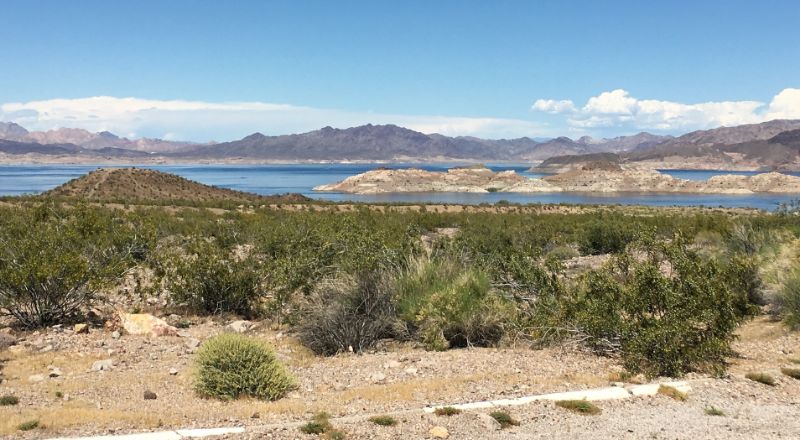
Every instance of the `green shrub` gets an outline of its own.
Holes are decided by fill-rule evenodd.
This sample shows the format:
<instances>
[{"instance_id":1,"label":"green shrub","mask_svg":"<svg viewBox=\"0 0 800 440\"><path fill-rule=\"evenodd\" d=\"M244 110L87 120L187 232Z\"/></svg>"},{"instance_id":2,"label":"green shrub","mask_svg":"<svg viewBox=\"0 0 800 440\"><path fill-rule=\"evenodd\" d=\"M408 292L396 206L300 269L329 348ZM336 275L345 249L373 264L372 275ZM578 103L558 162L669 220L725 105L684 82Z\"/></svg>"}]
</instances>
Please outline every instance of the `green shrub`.
<instances>
[{"instance_id":1,"label":"green shrub","mask_svg":"<svg viewBox=\"0 0 800 440\"><path fill-rule=\"evenodd\" d=\"M618 253L624 251L628 243L632 242L636 235L629 222L625 222L615 217L606 217L594 221L585 227L583 234L579 240L579 247L582 254L587 255L594 255L610 253Z\"/></svg>"},{"instance_id":2,"label":"green shrub","mask_svg":"<svg viewBox=\"0 0 800 440\"><path fill-rule=\"evenodd\" d=\"M434 410L434 414L438 416L451 416L459 414L462 412L461 410L453 407L447 406L448 407L443 407L437 408Z\"/></svg>"},{"instance_id":3,"label":"green shrub","mask_svg":"<svg viewBox=\"0 0 800 440\"><path fill-rule=\"evenodd\" d=\"M776 385L775 379L770 375L766 373L758 372L753 372L751 373L747 373L745 376L747 379L767 385L772 386Z\"/></svg>"},{"instance_id":4,"label":"green shrub","mask_svg":"<svg viewBox=\"0 0 800 440\"><path fill-rule=\"evenodd\" d=\"M554 402L556 406L576 412L581 414L588 415L595 415L601 413L601 409L587 400L561 400Z\"/></svg>"},{"instance_id":5,"label":"green shrub","mask_svg":"<svg viewBox=\"0 0 800 440\"><path fill-rule=\"evenodd\" d=\"M369 421L377 425L384 426L393 426L397 425L398 421L394 418L390 416L386 415L382 415L378 416L369 417Z\"/></svg>"},{"instance_id":6,"label":"green shrub","mask_svg":"<svg viewBox=\"0 0 800 440\"><path fill-rule=\"evenodd\" d=\"M781 314L783 315L784 321L789 327L796 329L800 329L800 268L795 268L789 273L777 298L777 304Z\"/></svg>"},{"instance_id":7,"label":"green shrub","mask_svg":"<svg viewBox=\"0 0 800 440\"><path fill-rule=\"evenodd\" d=\"M313 416L312 420L300 427L300 431L305 434L310 434L317 435L329 440L343 440L346 436L344 432L333 427L333 426L330 422L330 415L325 412L318 412Z\"/></svg>"},{"instance_id":8,"label":"green shrub","mask_svg":"<svg viewBox=\"0 0 800 440\"><path fill-rule=\"evenodd\" d=\"M5 395L1 397L0 398L0 406L11 406L16 405L20 402L19 401L18 397L13 395Z\"/></svg>"},{"instance_id":9,"label":"green shrub","mask_svg":"<svg viewBox=\"0 0 800 440\"><path fill-rule=\"evenodd\" d=\"M373 347L378 340L395 335L399 329L391 289L383 274L374 272L363 274L354 280L348 279L336 281L322 286L312 297L302 311L299 332L300 341L317 354L331 355L351 349L357 353Z\"/></svg>"},{"instance_id":10,"label":"green shrub","mask_svg":"<svg viewBox=\"0 0 800 440\"><path fill-rule=\"evenodd\" d=\"M502 429L508 428L512 426L518 426L520 423L516 420L509 414L503 411L495 411L488 414L499 423Z\"/></svg>"},{"instance_id":11,"label":"green shrub","mask_svg":"<svg viewBox=\"0 0 800 440\"><path fill-rule=\"evenodd\" d=\"M646 255L643 262L623 254L602 270L591 272L584 277L584 289L571 306L571 317L580 331L587 335L589 345L603 353L621 353L624 367L632 373L643 373L648 376L679 376L689 371L700 370L718 373L724 370L725 356L729 354L735 328L745 318L736 310L739 296L723 281L724 269L716 260L703 258L688 249L679 236L670 243L641 242L638 248ZM668 275L661 272L663 266L669 267Z\"/></svg>"},{"instance_id":12,"label":"green shrub","mask_svg":"<svg viewBox=\"0 0 800 440\"><path fill-rule=\"evenodd\" d=\"M398 281L397 286L400 315L413 329L417 329L423 343L431 350L444 350L452 347L481 346L490 346L496 344L505 334L504 324L513 318L514 311L510 304L500 296L492 292L488 277L483 273L474 269L459 269L457 265L451 261L423 261L416 264L409 273L401 276Z\"/></svg>"},{"instance_id":13,"label":"green shrub","mask_svg":"<svg viewBox=\"0 0 800 440\"><path fill-rule=\"evenodd\" d=\"M40 424L39 420L31 420L21 423L17 426L18 430L25 431L29 431L37 428L41 425Z\"/></svg>"},{"instance_id":14,"label":"green shrub","mask_svg":"<svg viewBox=\"0 0 800 440\"><path fill-rule=\"evenodd\" d=\"M0 228L0 314L13 316L22 325L29 328L47 326L73 320L91 305L99 289L115 278L121 275L131 260L126 240L133 235L129 227L123 224L115 224L114 217L103 211L79 206L70 211L63 210L52 204L46 203L34 209L16 210L9 213Z\"/></svg>"},{"instance_id":15,"label":"green shrub","mask_svg":"<svg viewBox=\"0 0 800 440\"><path fill-rule=\"evenodd\" d=\"M208 340L200 348L195 357L196 370L194 378L194 388L200 395L226 400L246 396L269 400L278 400L295 387L295 381L276 358L272 350L265 343L242 335L231 333L223 333Z\"/></svg>"},{"instance_id":16,"label":"green shrub","mask_svg":"<svg viewBox=\"0 0 800 440\"><path fill-rule=\"evenodd\" d=\"M262 285L263 281L259 261L254 257L236 258L230 251L204 239L193 239L187 246L188 255L180 254L169 255L161 264L166 287L171 293L174 303L186 305L194 311L213 314L229 312L250 316L255 314L259 302L265 294Z\"/></svg>"}]
</instances>

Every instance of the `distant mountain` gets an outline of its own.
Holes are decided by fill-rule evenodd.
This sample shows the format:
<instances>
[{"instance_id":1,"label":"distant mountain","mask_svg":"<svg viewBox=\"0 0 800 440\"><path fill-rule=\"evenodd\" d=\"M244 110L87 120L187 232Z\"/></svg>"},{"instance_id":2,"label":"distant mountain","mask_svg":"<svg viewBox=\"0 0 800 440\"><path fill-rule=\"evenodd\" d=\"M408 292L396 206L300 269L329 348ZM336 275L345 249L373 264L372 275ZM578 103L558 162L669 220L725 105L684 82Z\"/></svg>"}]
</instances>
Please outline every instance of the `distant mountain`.
<instances>
[{"instance_id":1,"label":"distant mountain","mask_svg":"<svg viewBox=\"0 0 800 440\"><path fill-rule=\"evenodd\" d=\"M619 155L619 163L644 164L652 167L665 168L725 169L800 169L800 120L775 120L759 124L752 124L698 131L693 132L655 144L642 143L637 147ZM540 165L541 169L556 169L591 162L600 158L589 155L554 157Z\"/></svg>"},{"instance_id":2,"label":"distant mountain","mask_svg":"<svg viewBox=\"0 0 800 440\"><path fill-rule=\"evenodd\" d=\"M185 150L193 147L198 144L184 142L176 142L157 139L144 138L133 140L117 136L107 131L95 133L83 129L71 128L61 128L47 131L31 132L16 123L6 123L0 122L0 139L21 142L43 144L70 144L87 149L103 149L112 148L138 151L142 152L169 153Z\"/></svg>"},{"instance_id":3,"label":"distant mountain","mask_svg":"<svg viewBox=\"0 0 800 440\"><path fill-rule=\"evenodd\" d=\"M607 151L618 151L622 148L634 148L660 137L641 133L636 139L618 138L593 142L581 142L562 137L542 142L527 138L491 140L465 136L451 137L438 134L429 135L393 125L368 125L343 129L328 127L302 134L271 136L255 133L240 140L195 148L171 155L175 157L188 157L204 159L242 158L268 160L306 160L313 161L336 160L506 160L529 161L542 160L555 155L578 154Z\"/></svg>"}]
</instances>

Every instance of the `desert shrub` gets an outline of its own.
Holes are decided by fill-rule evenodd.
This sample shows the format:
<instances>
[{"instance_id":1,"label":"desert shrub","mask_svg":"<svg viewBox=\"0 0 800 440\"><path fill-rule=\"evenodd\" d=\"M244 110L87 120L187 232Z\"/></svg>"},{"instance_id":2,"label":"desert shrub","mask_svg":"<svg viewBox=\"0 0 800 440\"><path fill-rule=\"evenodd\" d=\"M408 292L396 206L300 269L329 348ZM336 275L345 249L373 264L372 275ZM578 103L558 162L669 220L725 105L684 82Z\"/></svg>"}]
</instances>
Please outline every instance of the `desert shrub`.
<instances>
[{"instance_id":1,"label":"desert shrub","mask_svg":"<svg viewBox=\"0 0 800 440\"><path fill-rule=\"evenodd\" d=\"M41 425L40 424L39 420L31 420L21 423L17 426L18 430L23 431L29 431L37 428Z\"/></svg>"},{"instance_id":2,"label":"desert shrub","mask_svg":"<svg viewBox=\"0 0 800 440\"><path fill-rule=\"evenodd\" d=\"M581 253L587 255L594 255L610 253L618 253L624 251L626 246L635 239L636 234L631 224L620 220L615 217L607 217L597 220L586 226L579 240L579 245Z\"/></svg>"},{"instance_id":3,"label":"desert shrub","mask_svg":"<svg viewBox=\"0 0 800 440\"><path fill-rule=\"evenodd\" d=\"M346 438L346 436L344 432L334 427L330 421L330 415L325 412L318 412L313 416L312 420L301 426L300 431L305 434L317 435L324 439L333 440L342 440Z\"/></svg>"},{"instance_id":4,"label":"desert shrub","mask_svg":"<svg viewBox=\"0 0 800 440\"><path fill-rule=\"evenodd\" d=\"M19 401L18 397L13 395L5 395L1 397L0 398L0 406L11 406L16 405L20 402Z\"/></svg>"},{"instance_id":5,"label":"desert shrub","mask_svg":"<svg viewBox=\"0 0 800 440\"><path fill-rule=\"evenodd\" d=\"M229 251L204 239L194 239L189 242L185 252L168 254L162 261L162 275L165 280L165 285L175 303L187 306L194 311L212 314L230 312L248 316L255 315L260 301L265 295L260 265L256 258L249 255L239 259Z\"/></svg>"},{"instance_id":6,"label":"desert shrub","mask_svg":"<svg viewBox=\"0 0 800 440\"><path fill-rule=\"evenodd\" d=\"M13 316L24 327L40 327L60 323L74 319L93 302L99 289L122 274L130 262L129 239L132 235L129 225L117 222L112 215L103 210L79 207L66 211L48 202L36 207L9 211L0 228L0 314Z\"/></svg>"},{"instance_id":7,"label":"desert shrub","mask_svg":"<svg viewBox=\"0 0 800 440\"><path fill-rule=\"evenodd\" d=\"M194 388L201 395L226 400L247 396L267 400L278 400L295 386L295 381L278 360L270 347L258 340L234 333L223 333L208 340L200 348L195 356L196 371L194 377Z\"/></svg>"},{"instance_id":8,"label":"desert shrub","mask_svg":"<svg viewBox=\"0 0 800 440\"><path fill-rule=\"evenodd\" d=\"M571 318L578 328L588 336L588 344L597 350L606 353L621 353L624 368L633 373L643 373L648 376L678 376L693 370L720 372L724 369L724 358L729 353L734 330L744 318L737 310L737 294L723 281L725 272L717 260L703 258L687 248L682 238L678 236L670 243L641 242L638 247L645 257L642 262L623 254L600 271L593 271L585 276L583 289L571 305Z\"/></svg>"},{"instance_id":9,"label":"desert shrub","mask_svg":"<svg viewBox=\"0 0 800 440\"><path fill-rule=\"evenodd\" d=\"M505 335L505 324L514 317L513 307L502 297L493 292L487 276L478 270L459 268L457 264L448 260L433 261L425 260L416 263L409 272L400 276L397 282L397 293L400 315L419 336L428 349L443 350L451 347L480 346L489 346L497 343Z\"/></svg>"},{"instance_id":10,"label":"desert shrub","mask_svg":"<svg viewBox=\"0 0 800 440\"><path fill-rule=\"evenodd\" d=\"M735 223L728 232L726 238L727 246L730 253L750 256L754 256L760 253L770 244L771 240L770 234L765 230L753 226L750 222Z\"/></svg>"},{"instance_id":11,"label":"desert shrub","mask_svg":"<svg viewBox=\"0 0 800 440\"><path fill-rule=\"evenodd\" d=\"M752 316L758 314L760 310L759 306L766 304L764 296L764 285L760 273L759 264L756 258L741 254L737 254L730 257L725 265L725 274L720 280L727 284L736 297L734 301L734 306L738 314L745 316Z\"/></svg>"},{"instance_id":12,"label":"desert shrub","mask_svg":"<svg viewBox=\"0 0 800 440\"><path fill-rule=\"evenodd\" d=\"M391 288L384 274L377 272L369 272L356 277L334 280L321 286L301 312L301 322L299 328L299 339L316 354L331 355L351 349L357 353L370 348L379 340L396 335L399 330Z\"/></svg>"},{"instance_id":13,"label":"desert shrub","mask_svg":"<svg viewBox=\"0 0 800 440\"><path fill-rule=\"evenodd\" d=\"M515 419L511 415L504 411L495 411L488 414L499 423L502 430L503 429L508 428L514 426L518 426L520 423Z\"/></svg>"},{"instance_id":14,"label":"desert shrub","mask_svg":"<svg viewBox=\"0 0 800 440\"><path fill-rule=\"evenodd\" d=\"M791 378L800 380L800 369L796 368L781 368L781 373Z\"/></svg>"},{"instance_id":15,"label":"desert shrub","mask_svg":"<svg viewBox=\"0 0 800 440\"><path fill-rule=\"evenodd\" d=\"M434 409L434 414L438 416L451 416L456 415L461 413L460 409L448 406L444 407L442 407Z\"/></svg>"},{"instance_id":16,"label":"desert shrub","mask_svg":"<svg viewBox=\"0 0 800 440\"><path fill-rule=\"evenodd\" d=\"M775 386L776 382L774 378L770 375L766 373L760 372L753 372L745 374L745 377L750 380L771 386Z\"/></svg>"},{"instance_id":17,"label":"desert shrub","mask_svg":"<svg viewBox=\"0 0 800 440\"><path fill-rule=\"evenodd\" d=\"M800 328L800 268L794 268L786 278L780 291L777 297L777 305L781 314L783 315L784 322L790 327L795 328Z\"/></svg>"},{"instance_id":18,"label":"desert shrub","mask_svg":"<svg viewBox=\"0 0 800 440\"><path fill-rule=\"evenodd\" d=\"M706 408L705 407L704 411L706 415L715 416L725 416L725 412L722 410L713 406L711 406Z\"/></svg>"},{"instance_id":19,"label":"desert shrub","mask_svg":"<svg viewBox=\"0 0 800 440\"><path fill-rule=\"evenodd\" d=\"M600 413L601 409L587 400L561 400L554 402L556 406L576 412L580 414L589 415L595 415Z\"/></svg>"},{"instance_id":20,"label":"desert shrub","mask_svg":"<svg viewBox=\"0 0 800 440\"><path fill-rule=\"evenodd\" d=\"M397 425L398 421L393 417L386 415L381 415L377 416L369 417L369 421L377 425L382 426L393 426Z\"/></svg>"},{"instance_id":21,"label":"desert shrub","mask_svg":"<svg viewBox=\"0 0 800 440\"><path fill-rule=\"evenodd\" d=\"M568 260L580 256L579 252L570 246L555 246L547 251L547 257L560 261Z\"/></svg>"}]
</instances>

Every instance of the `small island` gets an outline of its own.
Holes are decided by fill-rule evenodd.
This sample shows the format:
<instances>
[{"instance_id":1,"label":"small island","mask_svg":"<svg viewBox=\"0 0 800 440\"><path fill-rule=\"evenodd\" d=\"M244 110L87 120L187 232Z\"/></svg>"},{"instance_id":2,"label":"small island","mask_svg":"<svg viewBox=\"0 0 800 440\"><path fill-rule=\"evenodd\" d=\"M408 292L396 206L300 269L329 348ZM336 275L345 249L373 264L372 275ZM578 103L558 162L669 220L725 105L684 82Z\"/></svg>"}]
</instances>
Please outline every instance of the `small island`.
<instances>
[{"instance_id":1,"label":"small island","mask_svg":"<svg viewBox=\"0 0 800 440\"><path fill-rule=\"evenodd\" d=\"M590 163L539 179L526 177L513 171L495 172L484 166L460 167L441 172L413 168L403 169L376 169L349 177L337 183L315 186L314 191L360 194L406 193L413 192L468 192L475 193L498 192L525 193L579 192L602 193L627 192L740 194L767 193L800 194L800 177L774 172L768 172L749 176L728 174L715 176L705 181L696 181L677 178L653 169L622 166L606 162Z\"/></svg>"}]
</instances>

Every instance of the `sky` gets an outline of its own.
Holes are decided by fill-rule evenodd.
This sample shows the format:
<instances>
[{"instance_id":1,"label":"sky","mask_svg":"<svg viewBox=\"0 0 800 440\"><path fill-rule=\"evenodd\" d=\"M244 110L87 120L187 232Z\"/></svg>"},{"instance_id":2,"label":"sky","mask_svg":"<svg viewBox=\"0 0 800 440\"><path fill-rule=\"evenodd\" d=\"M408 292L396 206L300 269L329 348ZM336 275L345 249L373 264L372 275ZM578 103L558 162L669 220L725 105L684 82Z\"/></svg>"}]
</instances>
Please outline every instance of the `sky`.
<instances>
[{"instance_id":1,"label":"sky","mask_svg":"<svg viewBox=\"0 0 800 440\"><path fill-rule=\"evenodd\" d=\"M464 0L412 1L185 1L3 0L0 10L0 121L14 121L32 130L74 127L129 136L201 141L236 139L257 131L270 135L309 131L328 125L341 128L369 123L392 123L425 132L494 138L571 136L609 137L646 131L668 134L782 118L800 118L800 4L796 0L752 1L473 1Z\"/></svg>"}]
</instances>

